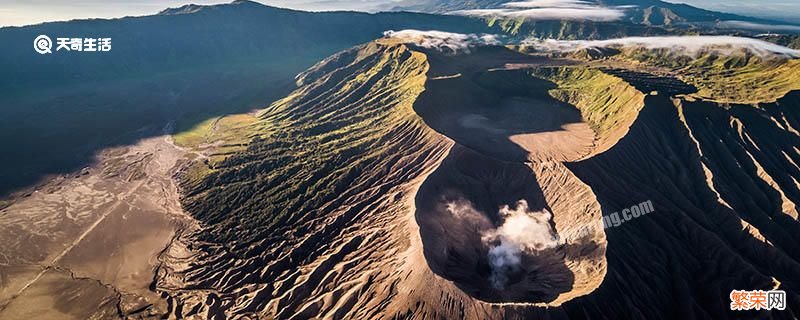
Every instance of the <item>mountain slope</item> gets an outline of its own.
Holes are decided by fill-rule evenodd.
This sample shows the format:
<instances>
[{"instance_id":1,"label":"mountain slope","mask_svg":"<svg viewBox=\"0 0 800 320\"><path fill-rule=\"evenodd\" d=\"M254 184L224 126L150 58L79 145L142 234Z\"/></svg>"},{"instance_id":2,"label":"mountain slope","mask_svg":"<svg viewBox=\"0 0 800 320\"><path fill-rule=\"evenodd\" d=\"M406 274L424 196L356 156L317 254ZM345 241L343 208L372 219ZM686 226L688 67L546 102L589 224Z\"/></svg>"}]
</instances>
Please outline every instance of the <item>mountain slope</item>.
<instances>
[{"instance_id":1,"label":"mountain slope","mask_svg":"<svg viewBox=\"0 0 800 320\"><path fill-rule=\"evenodd\" d=\"M263 111L252 129L255 138L244 151L210 167L198 162L201 174L184 176L185 207L208 227L181 242L192 253L165 266L156 288L169 297L174 315L239 315L293 319L320 318L524 319L645 318L651 319L764 317L788 320L798 313L800 254L797 247L798 155L797 90L771 102L741 105L686 98L695 88L657 74L602 69L568 60L521 56L502 48L475 49L472 54L451 56L385 39L332 56L301 76L298 90ZM509 210L547 217L543 227L555 236L539 250L519 252L520 268L498 269L491 252L499 243L484 241L485 235L500 233ZM740 288L769 290L778 287L790 294L787 311L733 312L728 307L727 293ZM655 211L604 230L601 220L649 200ZM595 142L581 158L565 159L562 152L584 140L570 140L584 125L593 128ZM538 114L539 123L530 123L519 110ZM614 87L613 96L595 87Z\"/></svg>"},{"instance_id":2,"label":"mountain slope","mask_svg":"<svg viewBox=\"0 0 800 320\"><path fill-rule=\"evenodd\" d=\"M547 54L504 46L457 45L466 37L444 33L444 38L379 37L383 30L403 28L600 38L620 35L683 32L634 22L592 23L491 21L420 14L305 13L238 1L229 5L180 7L149 17L48 24L0 30L0 39L22 44L4 56L0 116L4 184L32 171L38 175L79 155L64 171L87 163L98 148L159 134L164 136L108 151L103 161L71 179L57 180L31 198L47 200L47 207L32 201L3 212L13 264L0 267L3 303L13 300L11 317L34 313L28 301L79 317L110 317L304 319L658 319L752 318L795 319L800 313L800 226L797 204L800 199L800 93L797 58L767 58L744 51L682 55L669 50L589 48L577 53ZM109 33L119 45L107 56L65 55L39 56L30 52L30 41L36 34L85 33L92 30ZM731 312L727 295L733 290L786 290L789 298L786 311ZM168 225L181 228L149 245L146 255L110 247L138 244L134 240ZM60 266L93 267L97 255L116 267L84 277ZM184 222L153 219L151 231L135 211L177 214ZM128 296L116 285L121 280L147 293L147 299ZM114 187L108 194L81 185L85 179ZM82 288L55 285L62 276L88 285ZM118 272L134 255L142 269ZM82 241L97 226L110 236ZM171 169L179 167L180 207ZM629 219L623 215L634 208L644 215ZM25 239L36 239L37 250L29 250ZM105 212L98 221L79 217ZM332 55L294 77L296 73L335 51ZM437 51L437 38L449 50ZM106 215L113 227L102 227Z\"/></svg>"},{"instance_id":3,"label":"mountain slope","mask_svg":"<svg viewBox=\"0 0 800 320\"><path fill-rule=\"evenodd\" d=\"M408 247L407 239L396 237L406 226L390 224L393 217L407 216L409 202L403 200L414 195L412 181L419 179L444 155L450 143L424 127L422 120L413 113L412 104L423 88L427 68L424 55L412 52L401 44L375 43L341 53L319 64L301 77L303 86L285 99L275 103L263 112L258 127L259 136L246 151L223 162L206 177L186 180L185 206L212 227L199 236L210 241L225 240L241 244L230 250L214 245L202 248L204 263L184 270L175 270L183 282L179 284L159 283L159 288L167 292L173 287L214 287L219 293L208 298L191 291L175 296L175 304L190 314L261 314L268 310L277 318L358 315L370 318L386 308L393 291L387 277L395 277L400 270L377 265L381 263L397 267L404 263L392 248ZM358 299L364 289L376 295L374 300ZM250 257L226 268L232 256ZM248 296L247 300L229 300L240 295ZM219 305L207 303L219 299L224 302ZM247 172L261 177L253 181Z\"/></svg>"},{"instance_id":4,"label":"mountain slope","mask_svg":"<svg viewBox=\"0 0 800 320\"><path fill-rule=\"evenodd\" d=\"M0 195L34 184L48 174L59 174L79 170L92 161L95 152L104 147L131 143L143 128L153 128L156 133L168 122L174 121L179 132L210 118L230 113L245 112L285 96L292 89L295 75L322 59L336 52L380 37L385 30L413 28L447 30L457 32L492 32L482 21L461 17L444 17L426 14L398 13L371 14L351 12L314 13L274 8L247 1L238 1L231 4L208 6L191 6L164 11L158 15L106 20L80 20L0 29L0 41L10 44L0 55L0 134L0 147L6 154L0 166ZM33 39L42 34L57 37L112 37L112 50L108 52L67 52L63 50L47 55L38 55L31 46Z\"/></svg>"}]
</instances>

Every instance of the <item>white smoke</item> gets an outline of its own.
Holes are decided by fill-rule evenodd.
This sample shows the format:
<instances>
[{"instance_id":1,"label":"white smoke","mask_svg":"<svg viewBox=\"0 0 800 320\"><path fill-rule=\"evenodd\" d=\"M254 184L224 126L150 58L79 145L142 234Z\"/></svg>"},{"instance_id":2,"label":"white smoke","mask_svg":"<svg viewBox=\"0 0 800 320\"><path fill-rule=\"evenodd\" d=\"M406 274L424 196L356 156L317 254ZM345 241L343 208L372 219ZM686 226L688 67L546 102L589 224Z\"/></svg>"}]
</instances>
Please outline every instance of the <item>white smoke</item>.
<instances>
[{"instance_id":1,"label":"white smoke","mask_svg":"<svg viewBox=\"0 0 800 320\"><path fill-rule=\"evenodd\" d=\"M498 228L491 228L491 223L486 216L477 211L469 201L463 200L446 202L445 209L456 218L473 223L480 230L482 243L489 248L487 256L491 270L490 281L493 287L500 290L504 289L509 280L509 275L520 269L523 255L557 247L562 244L557 234L550 225L552 214L545 209L541 211L531 211L526 200L520 200L516 203L516 207L504 206L499 209L499 214L503 222Z\"/></svg>"},{"instance_id":2,"label":"white smoke","mask_svg":"<svg viewBox=\"0 0 800 320\"><path fill-rule=\"evenodd\" d=\"M472 205L471 203L465 200L449 201L445 205L446 210L452 215L458 219L467 220L479 219L483 217Z\"/></svg>"},{"instance_id":3,"label":"white smoke","mask_svg":"<svg viewBox=\"0 0 800 320\"><path fill-rule=\"evenodd\" d=\"M498 36L486 34L467 34L453 33L433 30L427 31L408 29L409 30L395 31L391 30L383 32L385 37L398 39L406 43L413 44L423 48L432 49L446 53L469 53L471 49L478 46L495 45L500 45L501 42Z\"/></svg>"},{"instance_id":4,"label":"white smoke","mask_svg":"<svg viewBox=\"0 0 800 320\"><path fill-rule=\"evenodd\" d=\"M482 234L482 241L490 247L488 254L489 263L492 270L490 281L495 289L503 289L508 281L508 274L519 269L522 253L535 253L535 252L556 247L559 243L558 237L550 225L552 214L545 209L539 212L531 211L526 200L519 200L515 208L507 206L500 208L499 213L504 220L502 225L496 229L487 231Z\"/></svg>"},{"instance_id":5,"label":"white smoke","mask_svg":"<svg viewBox=\"0 0 800 320\"><path fill-rule=\"evenodd\" d=\"M665 36L663 37L633 37L603 40L565 40L543 39L527 39L522 43L540 51L559 52L570 52L588 48L605 47L611 48L638 47L649 49L667 49L676 54L695 56L704 52L729 55L744 50L760 56L777 55L800 58L800 51L757 39L731 36Z\"/></svg>"},{"instance_id":6,"label":"white smoke","mask_svg":"<svg viewBox=\"0 0 800 320\"><path fill-rule=\"evenodd\" d=\"M464 10L451 12L451 14L484 17L521 18L531 20L572 20L581 21L585 20L594 21L613 21L621 19L624 15L624 10L627 6L610 7L597 5L586 1L576 0L531 0L525 1L508 2L502 5L502 8L494 9L486 9Z\"/></svg>"}]
</instances>

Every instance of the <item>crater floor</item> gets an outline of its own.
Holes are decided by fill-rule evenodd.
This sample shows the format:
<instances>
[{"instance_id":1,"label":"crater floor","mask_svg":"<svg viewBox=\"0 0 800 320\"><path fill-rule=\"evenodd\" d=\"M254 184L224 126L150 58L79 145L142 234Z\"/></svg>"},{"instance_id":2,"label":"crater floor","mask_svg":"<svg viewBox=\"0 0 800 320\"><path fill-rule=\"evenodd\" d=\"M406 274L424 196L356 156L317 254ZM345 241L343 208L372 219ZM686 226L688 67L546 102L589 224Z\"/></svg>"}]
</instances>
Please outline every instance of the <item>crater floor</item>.
<instances>
[{"instance_id":1,"label":"crater floor","mask_svg":"<svg viewBox=\"0 0 800 320\"><path fill-rule=\"evenodd\" d=\"M577 108L552 97L547 92L557 86L553 83L533 76L519 64L529 67L561 64L555 60L517 55L503 48L482 48L469 55L444 56L436 52L427 52L430 61L429 80L423 93L414 105L415 110L432 128L455 141L456 145L435 172L423 183L416 197L416 220L419 225L426 260L433 272L450 281L467 294L488 303L560 304L569 297L586 293L594 289L603 275L605 244L602 228L592 221L600 221L599 205L592 198L568 200L577 203L590 203L596 209L587 211L553 210L570 196L558 191L559 199L547 201L540 181L548 183L546 177L566 172L560 162L578 160L591 153L596 136ZM575 221L584 221L585 234L578 236L567 231L567 227L577 228ZM513 223L527 223L525 230L514 230ZM546 162L551 168L534 172ZM448 73L460 75L453 77L437 76ZM503 212L514 211L513 216L504 216ZM583 185L572 177L575 186ZM557 225L556 221L571 222Z\"/></svg>"}]
</instances>

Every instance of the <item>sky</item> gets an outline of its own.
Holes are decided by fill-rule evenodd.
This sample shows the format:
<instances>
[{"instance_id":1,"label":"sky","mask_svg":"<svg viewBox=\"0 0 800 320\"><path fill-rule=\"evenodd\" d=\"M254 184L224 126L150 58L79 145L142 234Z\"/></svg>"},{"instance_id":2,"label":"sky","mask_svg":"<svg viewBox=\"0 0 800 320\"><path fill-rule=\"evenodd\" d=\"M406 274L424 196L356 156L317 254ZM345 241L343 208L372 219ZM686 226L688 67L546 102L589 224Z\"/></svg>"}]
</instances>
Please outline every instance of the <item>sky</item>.
<instances>
[{"instance_id":1,"label":"sky","mask_svg":"<svg viewBox=\"0 0 800 320\"><path fill-rule=\"evenodd\" d=\"M77 0L0 0L0 26L14 26L34 24L49 21L59 21L82 18L111 18L154 14L168 7L177 7L187 3L206 4L226 3L231 1L207 0ZM683 2L699 7L714 10L762 17L783 19L791 22L800 23L800 0L673 0L670 2ZM337 9L342 10L354 10L373 11L380 6L399 1L397 0L257 0L263 3L277 6L316 11Z\"/></svg>"}]
</instances>

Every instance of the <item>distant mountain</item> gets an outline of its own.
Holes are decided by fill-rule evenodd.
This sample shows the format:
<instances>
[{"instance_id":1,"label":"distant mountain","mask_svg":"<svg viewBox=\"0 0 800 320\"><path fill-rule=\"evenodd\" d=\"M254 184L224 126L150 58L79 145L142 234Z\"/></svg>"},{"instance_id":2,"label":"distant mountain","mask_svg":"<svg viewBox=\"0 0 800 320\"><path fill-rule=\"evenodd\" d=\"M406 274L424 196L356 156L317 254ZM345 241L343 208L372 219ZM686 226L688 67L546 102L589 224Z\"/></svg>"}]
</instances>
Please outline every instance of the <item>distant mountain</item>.
<instances>
[{"instance_id":1,"label":"distant mountain","mask_svg":"<svg viewBox=\"0 0 800 320\"><path fill-rule=\"evenodd\" d=\"M281 66L293 66L293 73L300 72L315 62L339 50L380 37L387 29L419 28L471 32L487 31L485 24L475 19L460 17L446 17L417 13L388 13L372 14L353 12L336 12L314 13L272 7L249 1L236 1L229 4L208 6L190 5L165 10L156 15L107 20L103 19L79 20L0 29L0 40L9 45L0 56L0 67L4 75L15 75L0 79L0 90L25 87L31 84L55 84L64 80L117 79L121 76L188 69L207 68L211 65L230 65L238 63L275 63L278 58ZM109 37L113 39L113 51L102 54L82 54L64 51L49 55L38 55L31 47L32 39L41 34L57 37Z\"/></svg>"},{"instance_id":2,"label":"distant mountain","mask_svg":"<svg viewBox=\"0 0 800 320\"><path fill-rule=\"evenodd\" d=\"M138 130L152 126L163 127L166 122L177 120L178 131L210 117L231 112L241 112L270 103L293 89L295 75L335 52L381 37L384 31L391 29L436 29L457 32L492 32L485 22L473 18L415 13L388 13L372 14L352 12L313 13L271 7L248 1L237 1L229 4L209 6L189 5L163 11L157 15L116 19L96 19L49 23L23 27L0 28L0 42L5 43L0 58L0 146L4 153L0 166L0 194L35 183L42 175L76 171L91 160L97 149L110 145L129 142ZM112 37L112 50L108 52L67 52L63 50L40 56L32 47L33 41L38 35L48 35L55 44L57 37Z\"/></svg>"},{"instance_id":3,"label":"distant mountain","mask_svg":"<svg viewBox=\"0 0 800 320\"><path fill-rule=\"evenodd\" d=\"M720 21L742 21L754 23L762 23L775 24L775 21L707 10L685 4L673 3L657 0L588 0L587 3L605 6L612 6L625 7L625 15L623 21L639 24L659 26L694 25L698 24L707 25L713 25ZM400 11L404 10L424 12L445 13L460 10L501 8L504 3L512 2L509 0L473 0L469 1L451 0L412 0L394 6L390 9Z\"/></svg>"},{"instance_id":4,"label":"distant mountain","mask_svg":"<svg viewBox=\"0 0 800 320\"><path fill-rule=\"evenodd\" d=\"M728 20L735 21L744 21L760 23L773 23L774 21L732 14L706 10L685 4L677 3L673 3L657 0L597 0L599 4L613 6L636 6L626 9L626 19L631 22L652 25L672 25L681 24L714 23Z\"/></svg>"}]
</instances>

